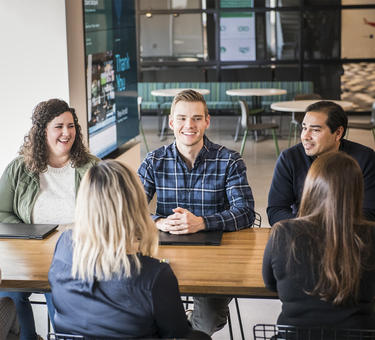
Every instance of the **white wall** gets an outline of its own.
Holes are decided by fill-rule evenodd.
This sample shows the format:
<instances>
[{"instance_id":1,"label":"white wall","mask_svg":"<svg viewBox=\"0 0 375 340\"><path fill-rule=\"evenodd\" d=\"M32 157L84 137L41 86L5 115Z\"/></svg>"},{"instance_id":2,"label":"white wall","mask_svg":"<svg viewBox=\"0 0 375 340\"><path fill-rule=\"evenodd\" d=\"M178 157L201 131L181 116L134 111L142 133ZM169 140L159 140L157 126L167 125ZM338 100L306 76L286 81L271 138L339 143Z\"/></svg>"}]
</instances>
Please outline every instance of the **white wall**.
<instances>
[{"instance_id":1,"label":"white wall","mask_svg":"<svg viewBox=\"0 0 375 340\"><path fill-rule=\"evenodd\" d=\"M0 0L0 175L8 163L15 157L24 137L31 125L31 115L33 107L40 101L56 97L69 101L65 11L65 0Z\"/></svg>"}]
</instances>

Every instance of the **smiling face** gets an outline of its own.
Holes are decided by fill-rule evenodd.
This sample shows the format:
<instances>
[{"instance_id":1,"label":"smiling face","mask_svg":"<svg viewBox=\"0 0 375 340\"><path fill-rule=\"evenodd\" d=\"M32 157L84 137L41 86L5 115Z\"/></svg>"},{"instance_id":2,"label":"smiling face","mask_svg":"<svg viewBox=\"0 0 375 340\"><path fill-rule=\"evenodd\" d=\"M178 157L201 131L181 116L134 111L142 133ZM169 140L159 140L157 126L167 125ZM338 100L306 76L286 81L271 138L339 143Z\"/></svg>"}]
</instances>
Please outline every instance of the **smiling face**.
<instances>
[{"instance_id":1,"label":"smiling face","mask_svg":"<svg viewBox=\"0 0 375 340\"><path fill-rule=\"evenodd\" d=\"M203 137L206 129L209 127L210 119L209 115L205 116L205 108L203 102L195 102L179 101L175 106L173 114L169 119L169 125L171 129L173 129L176 140L177 147L180 151L183 148L197 148L199 151L203 146Z\"/></svg>"},{"instance_id":2,"label":"smiling face","mask_svg":"<svg viewBox=\"0 0 375 340\"><path fill-rule=\"evenodd\" d=\"M322 112L311 112L306 112L302 125L301 139L305 152L309 156L318 156L324 153L331 151L338 151L340 144L340 139L343 133L343 127L341 126L335 131L332 133L328 125L326 124L328 116Z\"/></svg>"},{"instance_id":3,"label":"smiling face","mask_svg":"<svg viewBox=\"0 0 375 340\"><path fill-rule=\"evenodd\" d=\"M47 146L48 150L48 155L49 159L57 159L70 158L70 151L74 143L76 134L76 130L73 117L71 112L67 111L54 118L54 119L47 124L46 131Z\"/></svg>"}]
</instances>

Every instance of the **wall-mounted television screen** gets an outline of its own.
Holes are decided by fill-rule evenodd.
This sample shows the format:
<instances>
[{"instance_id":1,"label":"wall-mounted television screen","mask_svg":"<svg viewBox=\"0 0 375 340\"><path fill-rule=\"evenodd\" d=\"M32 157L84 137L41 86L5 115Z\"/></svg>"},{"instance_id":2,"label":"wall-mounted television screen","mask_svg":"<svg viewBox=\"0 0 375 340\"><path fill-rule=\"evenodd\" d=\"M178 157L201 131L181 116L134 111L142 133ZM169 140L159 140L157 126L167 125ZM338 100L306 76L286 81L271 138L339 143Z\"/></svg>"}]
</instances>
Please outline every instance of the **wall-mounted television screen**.
<instances>
[{"instance_id":1,"label":"wall-mounted television screen","mask_svg":"<svg viewBox=\"0 0 375 340\"><path fill-rule=\"evenodd\" d=\"M137 106L137 72L135 15L134 0L84 0L85 53L86 57L86 80L88 112L87 116L88 126L88 140L90 152L101 158L112 152L125 143L139 134L139 124Z\"/></svg>"}]
</instances>

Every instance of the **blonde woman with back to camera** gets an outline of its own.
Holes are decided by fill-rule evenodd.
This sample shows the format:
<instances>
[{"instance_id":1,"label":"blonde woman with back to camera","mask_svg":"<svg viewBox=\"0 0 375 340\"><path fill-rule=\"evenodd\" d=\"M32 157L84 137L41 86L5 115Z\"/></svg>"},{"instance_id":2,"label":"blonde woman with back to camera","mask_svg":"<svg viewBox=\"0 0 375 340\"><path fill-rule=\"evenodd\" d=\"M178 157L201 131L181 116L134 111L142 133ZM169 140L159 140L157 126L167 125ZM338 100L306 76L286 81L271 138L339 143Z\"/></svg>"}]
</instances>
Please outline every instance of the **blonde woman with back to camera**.
<instances>
[{"instance_id":1,"label":"blonde woman with back to camera","mask_svg":"<svg viewBox=\"0 0 375 340\"><path fill-rule=\"evenodd\" d=\"M207 336L192 332L189 327L181 301L176 277L168 264L153 258L157 251L158 243L158 232L149 214L146 198L138 176L126 166L115 160L106 160L89 169L82 181L77 198L74 228L63 233L57 243L49 275L54 304L56 308L55 323L57 332L85 335L85 338L96 337L108 339L113 338L159 338L188 338L211 339Z\"/></svg>"},{"instance_id":2,"label":"blonde woman with back to camera","mask_svg":"<svg viewBox=\"0 0 375 340\"><path fill-rule=\"evenodd\" d=\"M277 291L283 306L277 322L284 325L359 329L375 329L375 223L362 219L363 185L363 175L358 163L350 156L342 152L334 152L319 156L313 163L309 170L305 181L298 218L278 222L273 228L271 237L266 247L263 263L263 279L269 289Z\"/></svg>"}]
</instances>

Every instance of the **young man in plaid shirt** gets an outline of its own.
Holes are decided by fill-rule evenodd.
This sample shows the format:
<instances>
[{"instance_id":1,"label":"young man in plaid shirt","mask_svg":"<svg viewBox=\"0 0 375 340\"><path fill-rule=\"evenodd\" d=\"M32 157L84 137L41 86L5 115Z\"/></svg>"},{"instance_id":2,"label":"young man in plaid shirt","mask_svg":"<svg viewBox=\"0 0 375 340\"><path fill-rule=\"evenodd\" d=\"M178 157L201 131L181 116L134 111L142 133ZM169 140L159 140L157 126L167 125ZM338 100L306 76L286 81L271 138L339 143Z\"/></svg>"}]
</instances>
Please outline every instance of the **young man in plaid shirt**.
<instances>
[{"instance_id":1,"label":"young man in plaid shirt","mask_svg":"<svg viewBox=\"0 0 375 340\"><path fill-rule=\"evenodd\" d=\"M192 90L184 90L174 98L169 119L169 126L174 131L175 142L149 153L139 168L138 173L144 186L149 201L157 194L157 204L156 213L153 218L158 229L175 234L195 233L201 230L213 230L234 231L252 226L254 218L254 202L252 192L247 180L245 163L237 152L229 150L223 146L212 143L204 134L210 123L210 119L205 101L202 95ZM188 317L194 329L200 330L210 335L223 327L226 323L230 298L204 297L195 297L194 302L194 310Z\"/></svg>"}]
</instances>

